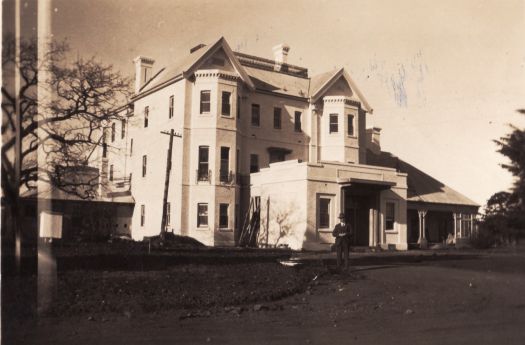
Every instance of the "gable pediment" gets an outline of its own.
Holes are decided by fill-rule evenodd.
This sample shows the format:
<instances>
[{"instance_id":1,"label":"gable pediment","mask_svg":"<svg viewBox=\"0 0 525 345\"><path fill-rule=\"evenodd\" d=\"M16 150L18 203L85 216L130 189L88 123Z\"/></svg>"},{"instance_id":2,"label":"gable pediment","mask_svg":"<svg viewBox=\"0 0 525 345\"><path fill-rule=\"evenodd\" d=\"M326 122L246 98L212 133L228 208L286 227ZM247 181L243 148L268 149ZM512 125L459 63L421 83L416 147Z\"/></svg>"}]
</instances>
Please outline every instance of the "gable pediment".
<instances>
[{"instance_id":1,"label":"gable pediment","mask_svg":"<svg viewBox=\"0 0 525 345\"><path fill-rule=\"evenodd\" d=\"M347 97L361 103L363 109L369 113L373 113L373 110L356 85L347 72L342 68L331 75L329 75L319 82L315 89L311 93L310 102L314 103L323 97L328 96L340 96Z\"/></svg>"},{"instance_id":2,"label":"gable pediment","mask_svg":"<svg viewBox=\"0 0 525 345\"><path fill-rule=\"evenodd\" d=\"M228 72L237 74L241 79L247 85L249 89L254 90L255 87L251 79L236 57L224 38L220 38L217 42L207 49L207 50L191 67L184 71L183 76L187 78L194 74L198 70L206 69L215 70L223 70Z\"/></svg>"}]
</instances>

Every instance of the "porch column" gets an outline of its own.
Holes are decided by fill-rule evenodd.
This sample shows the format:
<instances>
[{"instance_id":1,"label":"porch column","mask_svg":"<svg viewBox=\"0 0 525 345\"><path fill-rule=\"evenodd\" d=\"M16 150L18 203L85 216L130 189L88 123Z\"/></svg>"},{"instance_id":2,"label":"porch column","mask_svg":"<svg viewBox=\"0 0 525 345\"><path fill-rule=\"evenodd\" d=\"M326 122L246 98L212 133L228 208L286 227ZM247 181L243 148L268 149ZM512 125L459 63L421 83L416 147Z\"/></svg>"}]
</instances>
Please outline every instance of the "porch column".
<instances>
[{"instance_id":1,"label":"porch column","mask_svg":"<svg viewBox=\"0 0 525 345\"><path fill-rule=\"evenodd\" d=\"M420 244L420 248L422 249L426 249L428 245L428 240L427 242L425 231L427 210L418 210L419 222L419 235L418 244Z\"/></svg>"},{"instance_id":2,"label":"porch column","mask_svg":"<svg viewBox=\"0 0 525 345\"><path fill-rule=\"evenodd\" d=\"M454 219L454 243L456 243L456 239L458 238L458 215L455 211L452 215L452 216Z\"/></svg>"},{"instance_id":3,"label":"porch column","mask_svg":"<svg viewBox=\"0 0 525 345\"><path fill-rule=\"evenodd\" d=\"M474 226L474 214L470 214L470 219L471 227L470 225L471 230L470 237L472 237L475 231Z\"/></svg>"}]
</instances>

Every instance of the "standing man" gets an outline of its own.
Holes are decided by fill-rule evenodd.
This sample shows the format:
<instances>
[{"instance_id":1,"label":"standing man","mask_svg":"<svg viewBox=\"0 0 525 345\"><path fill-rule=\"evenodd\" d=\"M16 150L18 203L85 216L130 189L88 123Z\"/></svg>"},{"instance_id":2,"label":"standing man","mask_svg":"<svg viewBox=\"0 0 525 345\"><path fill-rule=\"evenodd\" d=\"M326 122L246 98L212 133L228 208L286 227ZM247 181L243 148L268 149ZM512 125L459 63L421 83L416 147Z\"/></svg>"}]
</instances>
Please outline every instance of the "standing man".
<instances>
[{"instance_id":1,"label":"standing man","mask_svg":"<svg viewBox=\"0 0 525 345\"><path fill-rule=\"evenodd\" d=\"M353 230L350 224L345 223L345 217L344 213L340 213L339 217L340 221L334 228L332 235L336 238L335 242L337 253L337 268L340 269L341 265L342 256L344 253L345 270L348 269L349 259L349 250L351 239L352 234L353 236Z\"/></svg>"}]
</instances>

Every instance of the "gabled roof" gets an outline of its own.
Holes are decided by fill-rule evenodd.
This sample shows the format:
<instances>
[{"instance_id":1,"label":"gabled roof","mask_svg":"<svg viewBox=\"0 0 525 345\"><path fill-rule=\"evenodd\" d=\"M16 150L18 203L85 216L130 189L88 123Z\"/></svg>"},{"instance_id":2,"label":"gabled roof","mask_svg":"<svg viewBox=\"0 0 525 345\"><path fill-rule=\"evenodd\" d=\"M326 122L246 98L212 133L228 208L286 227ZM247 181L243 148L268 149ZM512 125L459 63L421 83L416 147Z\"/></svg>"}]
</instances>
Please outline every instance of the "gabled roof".
<instances>
[{"instance_id":1,"label":"gabled roof","mask_svg":"<svg viewBox=\"0 0 525 345\"><path fill-rule=\"evenodd\" d=\"M360 101L363 106L364 110L371 114L373 110L353 80L348 73L343 67L335 71L326 72L316 76L312 77L311 82L309 95L312 103L317 101L325 93L341 78L345 79L356 96L357 100Z\"/></svg>"},{"instance_id":2,"label":"gabled roof","mask_svg":"<svg viewBox=\"0 0 525 345\"><path fill-rule=\"evenodd\" d=\"M189 78L210 57L222 48L235 70L250 89L301 98L315 102L341 78L345 79L354 93L353 98L361 103L366 112L372 113L372 109L354 82L344 68L320 74L309 78L307 69L302 67L288 64L278 64L273 60L237 52L233 52L223 36L213 44L209 46L196 47L190 54L175 62L171 66L162 69L142 87L140 91L133 99L138 98L170 84L184 78Z\"/></svg>"},{"instance_id":3,"label":"gabled roof","mask_svg":"<svg viewBox=\"0 0 525 345\"><path fill-rule=\"evenodd\" d=\"M408 175L407 180L408 187L407 194L407 201L440 204L459 205L464 206L477 207L481 206L460 193L456 191L410 164L404 161L388 152L382 152L376 154L367 149L367 164L393 168Z\"/></svg>"},{"instance_id":4,"label":"gabled roof","mask_svg":"<svg viewBox=\"0 0 525 345\"><path fill-rule=\"evenodd\" d=\"M141 88L140 93L133 97L136 98L155 89L183 78L188 78L198 69L200 65L219 50L222 48L237 72L250 89L255 89L255 86L243 67L238 60L223 36L212 45L200 48L168 68L164 68L160 71Z\"/></svg>"}]
</instances>

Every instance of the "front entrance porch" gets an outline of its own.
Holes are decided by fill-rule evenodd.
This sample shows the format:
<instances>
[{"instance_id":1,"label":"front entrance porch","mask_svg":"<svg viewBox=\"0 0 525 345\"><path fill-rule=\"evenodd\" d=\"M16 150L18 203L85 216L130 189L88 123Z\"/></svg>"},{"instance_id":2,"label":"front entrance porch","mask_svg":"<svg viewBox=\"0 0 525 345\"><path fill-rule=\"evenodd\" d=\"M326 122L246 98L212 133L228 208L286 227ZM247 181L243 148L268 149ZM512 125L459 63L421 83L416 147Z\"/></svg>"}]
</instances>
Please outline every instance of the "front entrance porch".
<instances>
[{"instance_id":1,"label":"front entrance porch","mask_svg":"<svg viewBox=\"0 0 525 345\"><path fill-rule=\"evenodd\" d=\"M354 231L354 235L352 242L352 246L376 246L381 243L380 220L380 203L381 191L391 189L392 183L383 183L375 181L361 181L359 182L354 182L341 188L341 208L345 215L345 221L353 227Z\"/></svg>"}]
</instances>

